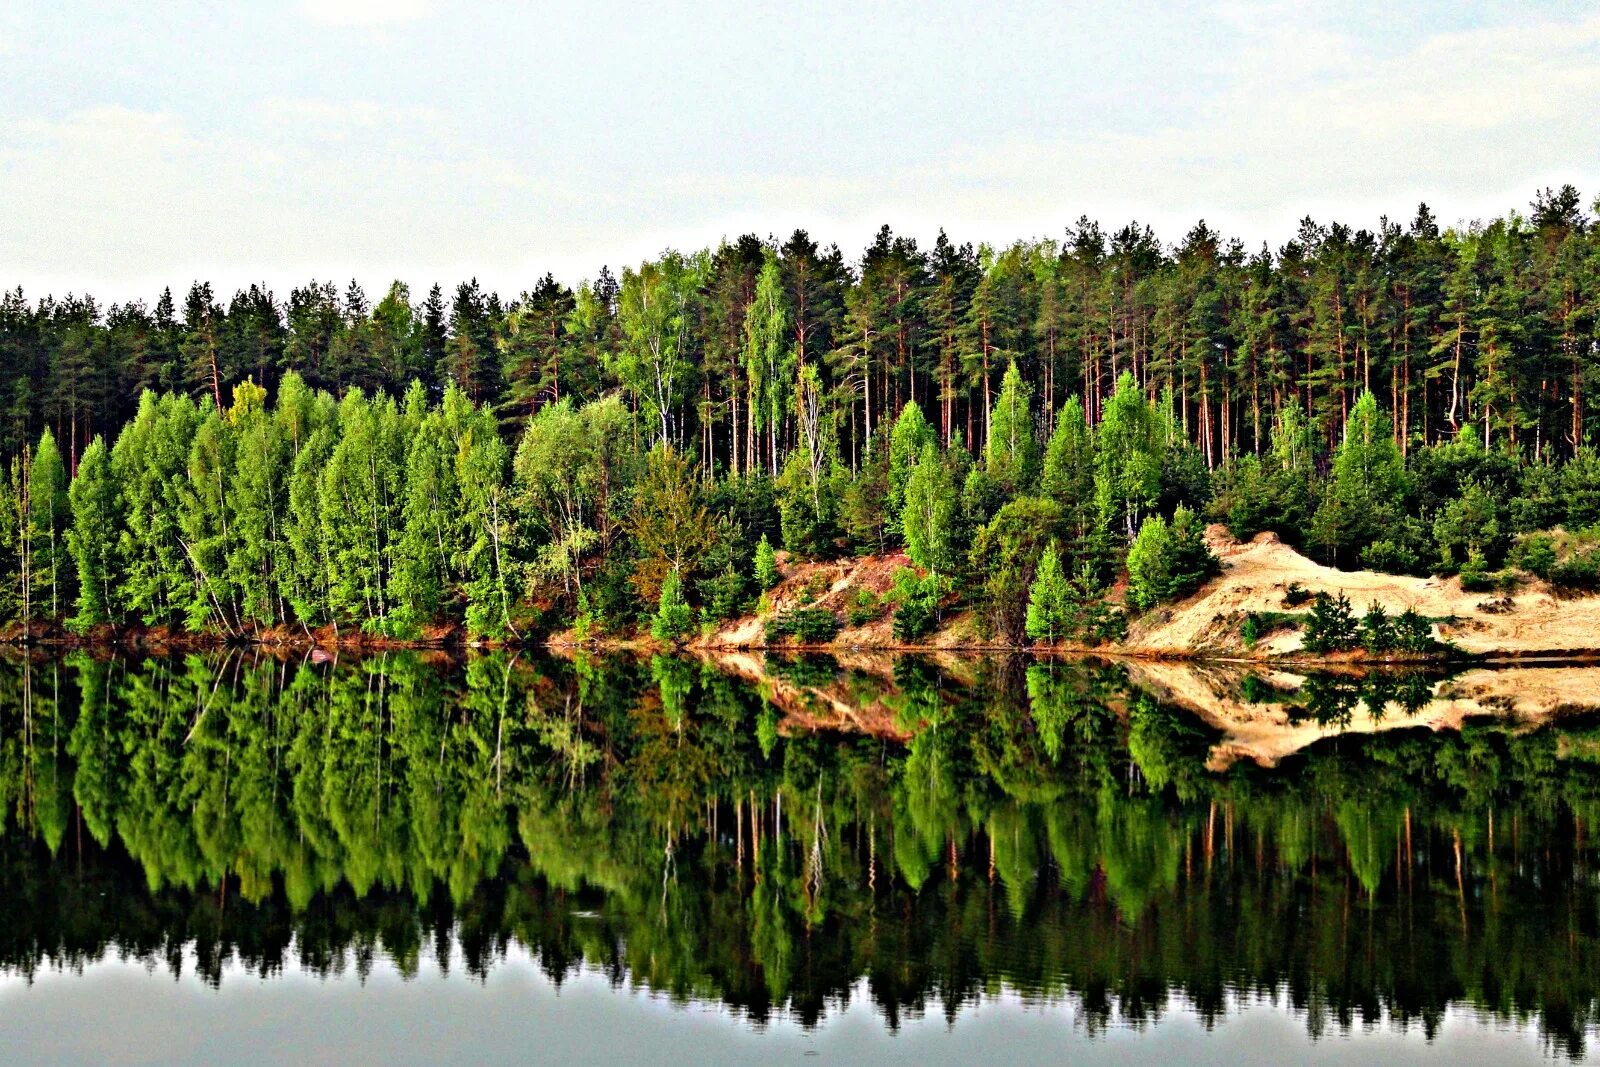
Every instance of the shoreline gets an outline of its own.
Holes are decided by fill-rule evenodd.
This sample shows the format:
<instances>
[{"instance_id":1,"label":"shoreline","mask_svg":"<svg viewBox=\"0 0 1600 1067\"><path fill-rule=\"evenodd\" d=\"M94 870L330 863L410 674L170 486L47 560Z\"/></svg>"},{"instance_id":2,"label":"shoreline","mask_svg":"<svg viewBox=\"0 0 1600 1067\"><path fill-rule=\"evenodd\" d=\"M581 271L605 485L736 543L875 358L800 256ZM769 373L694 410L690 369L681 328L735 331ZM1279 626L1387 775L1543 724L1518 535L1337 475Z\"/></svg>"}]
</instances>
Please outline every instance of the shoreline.
<instances>
[{"instance_id":1,"label":"shoreline","mask_svg":"<svg viewBox=\"0 0 1600 1067\"><path fill-rule=\"evenodd\" d=\"M944 642L901 642L839 641L808 643L733 642L698 639L672 645L647 636L614 636L578 641L558 635L491 641L469 640L459 633L419 639L402 639L360 634L313 634L231 635L173 631L152 635L141 627L103 628L89 635L75 635L45 624L42 633L0 635L0 645L17 651L88 652L121 652L161 656L238 649L295 656L367 655L392 652L436 653L458 659L474 652L544 650L559 653L725 655L829 655L844 654L988 656L1024 655L1041 660L1098 659L1150 664L1214 664L1241 667L1336 669L1527 666L1600 662L1600 647L1462 651L1420 656L1373 656L1359 650L1316 657L1297 652L1250 654L1231 650L1154 648L1137 645L1012 644L998 641Z\"/></svg>"}]
</instances>

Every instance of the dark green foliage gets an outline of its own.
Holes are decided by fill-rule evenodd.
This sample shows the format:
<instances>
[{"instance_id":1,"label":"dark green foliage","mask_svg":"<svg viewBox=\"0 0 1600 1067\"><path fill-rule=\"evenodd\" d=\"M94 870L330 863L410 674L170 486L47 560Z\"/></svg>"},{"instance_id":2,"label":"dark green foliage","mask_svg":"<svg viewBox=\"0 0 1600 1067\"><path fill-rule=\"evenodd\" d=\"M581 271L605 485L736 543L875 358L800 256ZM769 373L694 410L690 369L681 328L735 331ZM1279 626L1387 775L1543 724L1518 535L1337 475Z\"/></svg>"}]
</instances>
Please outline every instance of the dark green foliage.
<instances>
[{"instance_id":1,"label":"dark green foliage","mask_svg":"<svg viewBox=\"0 0 1600 1067\"><path fill-rule=\"evenodd\" d=\"M1553 538L1546 534L1536 533L1519 538L1510 555L1510 564L1542 579L1548 579L1558 561L1558 557Z\"/></svg>"},{"instance_id":2,"label":"dark green foliage","mask_svg":"<svg viewBox=\"0 0 1600 1067\"><path fill-rule=\"evenodd\" d=\"M1414 609L1409 607L1395 618L1393 629L1393 647L1400 651L1416 654L1429 653L1439 650L1441 646L1433 636L1431 623Z\"/></svg>"},{"instance_id":3,"label":"dark green foliage","mask_svg":"<svg viewBox=\"0 0 1600 1067\"><path fill-rule=\"evenodd\" d=\"M1381 654L1392 650L1395 645L1395 626L1387 611L1378 602L1373 602L1360 620L1360 639L1362 647L1368 652L1374 654Z\"/></svg>"},{"instance_id":4,"label":"dark green foliage","mask_svg":"<svg viewBox=\"0 0 1600 1067\"><path fill-rule=\"evenodd\" d=\"M1576 552L1559 562L1551 569L1548 580L1556 589L1569 593L1589 593L1600 592L1600 547Z\"/></svg>"},{"instance_id":5,"label":"dark green foliage","mask_svg":"<svg viewBox=\"0 0 1600 1067\"><path fill-rule=\"evenodd\" d=\"M745 576L730 561L717 573L709 577L700 579L697 584L697 593L702 605L702 618L710 622L717 622L733 618L741 614L750 600L749 584Z\"/></svg>"},{"instance_id":6,"label":"dark green foliage","mask_svg":"<svg viewBox=\"0 0 1600 1067\"><path fill-rule=\"evenodd\" d=\"M920 576L911 568L902 568L893 576L893 585L884 599L895 606L892 623L892 632L897 641L907 642L916 640L932 632L938 622L940 602L945 591L945 580L934 574Z\"/></svg>"},{"instance_id":7,"label":"dark green foliage","mask_svg":"<svg viewBox=\"0 0 1600 1067\"><path fill-rule=\"evenodd\" d=\"M0 610L7 614L180 626L240 638L271 628L335 627L409 639L454 629L491 639L519 637L519 620L588 620L621 629L655 611L668 569L706 619L741 609L748 551L764 537L801 555L884 554L902 541L916 566L945 577L994 634L1021 641L1034 564L1048 541L1060 552L1045 632L1053 635L1084 565L1105 585L1128 563L1135 608L1184 594L1210 571L1192 512L1223 522L1241 539L1268 530L1334 564L1413 574L1460 572L1468 587L1495 588L1516 538L1566 525L1553 558L1535 542L1513 562L1576 593L1594 586L1584 531L1600 521L1600 383L1593 343L1599 232L1567 188L1540 196L1532 212L1442 231L1430 211L1371 232L1307 221L1292 242L1250 258L1202 225L1173 247L1135 226L1110 236L1085 219L1065 244L1021 242L979 250L942 237L928 250L883 228L858 258L797 232L781 242L744 235L707 250L671 251L569 290L548 275L510 301L471 281L418 294L395 282L374 302L358 284L295 286L283 300L255 285L227 299L204 281L148 306L0 294L0 456L17 461L0 530ZM115 492L81 492L84 512L109 515L106 533L77 528L68 475L85 467L96 433L104 442L89 475ZM1023 532L1012 509L1041 499L1057 509L1046 531Z\"/></svg>"},{"instance_id":8,"label":"dark green foliage","mask_svg":"<svg viewBox=\"0 0 1600 1067\"><path fill-rule=\"evenodd\" d=\"M849 608L847 615L848 624L853 627L860 627L878 619L882 614L883 609L880 600L869 589L861 588L857 592Z\"/></svg>"},{"instance_id":9,"label":"dark green foliage","mask_svg":"<svg viewBox=\"0 0 1600 1067\"><path fill-rule=\"evenodd\" d=\"M1311 601L1312 595L1299 581L1293 581L1286 587L1283 597L1283 602L1286 607L1298 607Z\"/></svg>"},{"instance_id":10,"label":"dark green foliage","mask_svg":"<svg viewBox=\"0 0 1600 1067\"><path fill-rule=\"evenodd\" d=\"M1306 651L1316 654L1345 651L1356 647L1360 634L1347 597L1341 592L1336 598L1320 592L1312 599L1312 608L1305 625L1303 646Z\"/></svg>"},{"instance_id":11,"label":"dark green foliage","mask_svg":"<svg viewBox=\"0 0 1600 1067\"><path fill-rule=\"evenodd\" d=\"M832 639L840 630L839 619L830 610L814 607L801 607L770 618L765 625L765 636L768 643L775 644L791 638L802 644L824 643Z\"/></svg>"}]
</instances>

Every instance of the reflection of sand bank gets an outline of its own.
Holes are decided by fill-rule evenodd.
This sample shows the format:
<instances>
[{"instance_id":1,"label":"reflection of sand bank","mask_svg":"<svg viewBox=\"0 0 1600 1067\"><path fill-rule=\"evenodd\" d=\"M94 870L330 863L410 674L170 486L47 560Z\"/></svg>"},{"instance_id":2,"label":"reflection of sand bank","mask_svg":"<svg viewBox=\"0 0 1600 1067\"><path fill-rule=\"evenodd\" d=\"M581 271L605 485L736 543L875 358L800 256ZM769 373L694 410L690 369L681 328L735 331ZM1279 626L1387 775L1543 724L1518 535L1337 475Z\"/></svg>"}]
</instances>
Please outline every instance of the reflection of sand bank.
<instances>
[{"instance_id":1,"label":"reflection of sand bank","mask_svg":"<svg viewBox=\"0 0 1600 1067\"><path fill-rule=\"evenodd\" d=\"M1343 734L1368 733L1407 728L1458 729L1467 718L1493 715L1531 726L1549 723L1561 715L1600 710L1600 666L1528 667L1471 670L1436 684L1432 701L1412 714L1392 705L1378 717L1358 701L1345 724L1320 725L1312 721L1291 722L1289 712L1281 703L1248 703L1240 695L1244 672L1235 668L1177 663L1129 662L1129 681L1165 702L1190 710L1225 735L1213 749L1207 766L1218 771L1243 758L1267 767L1322 739ZM1281 689L1297 689L1305 678L1285 671L1256 672L1261 680Z\"/></svg>"}]
</instances>

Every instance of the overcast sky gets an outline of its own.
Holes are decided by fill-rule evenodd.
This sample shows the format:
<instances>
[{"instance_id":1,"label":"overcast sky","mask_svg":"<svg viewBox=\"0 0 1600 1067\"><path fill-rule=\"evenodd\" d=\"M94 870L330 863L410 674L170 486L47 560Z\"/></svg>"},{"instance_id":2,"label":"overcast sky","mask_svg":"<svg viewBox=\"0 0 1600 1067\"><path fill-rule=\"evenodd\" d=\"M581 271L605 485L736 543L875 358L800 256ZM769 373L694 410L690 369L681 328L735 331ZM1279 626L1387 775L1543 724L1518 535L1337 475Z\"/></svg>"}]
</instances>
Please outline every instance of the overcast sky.
<instances>
[{"instance_id":1,"label":"overcast sky","mask_svg":"<svg viewBox=\"0 0 1600 1067\"><path fill-rule=\"evenodd\" d=\"M942 225L959 241L1055 236L1082 213L1114 225L1136 217L1173 242L1199 217L1248 243L1282 243L1305 213L1370 226L1383 214L1405 219L1424 198L1447 223L1523 207L1538 187L1572 180L1590 205L1600 188L1600 10L1592 3L1327 2L1117 3L685 3L473 4L428 0L141 4L6 0L0 14L0 285L128 299L209 277L224 295L255 279L279 290L310 278L359 279L373 292L397 276L419 288L475 276L511 296L549 269L570 283L670 247L699 247L745 231L783 235L800 225L854 257L881 222L930 242Z\"/></svg>"}]
</instances>

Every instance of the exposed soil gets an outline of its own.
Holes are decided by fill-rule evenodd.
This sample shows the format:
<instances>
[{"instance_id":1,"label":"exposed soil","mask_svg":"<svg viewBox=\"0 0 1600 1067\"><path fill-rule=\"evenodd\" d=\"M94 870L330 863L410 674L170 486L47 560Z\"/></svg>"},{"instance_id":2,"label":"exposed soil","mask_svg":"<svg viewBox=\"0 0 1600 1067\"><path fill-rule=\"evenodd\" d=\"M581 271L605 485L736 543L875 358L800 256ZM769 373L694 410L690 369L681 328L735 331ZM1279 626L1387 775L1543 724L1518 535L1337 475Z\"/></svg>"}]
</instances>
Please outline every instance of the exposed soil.
<instances>
[{"instance_id":1,"label":"exposed soil","mask_svg":"<svg viewBox=\"0 0 1600 1067\"><path fill-rule=\"evenodd\" d=\"M1342 571L1315 563L1267 532L1246 543L1237 542L1219 525L1207 530L1208 541L1222 562L1223 572L1187 599L1159 609L1136 621L1119 651L1140 657L1296 657L1302 650L1302 634L1295 628L1278 630L1246 649L1238 630L1246 613L1305 611L1285 604L1285 592L1295 582L1308 593L1345 594L1358 615L1375 601L1393 615L1410 608L1436 621L1434 633L1465 653L1484 656L1585 658L1600 655L1600 597L1559 598L1545 583L1530 579L1512 595L1465 592L1456 578L1419 578L1366 571Z\"/></svg>"}]
</instances>

